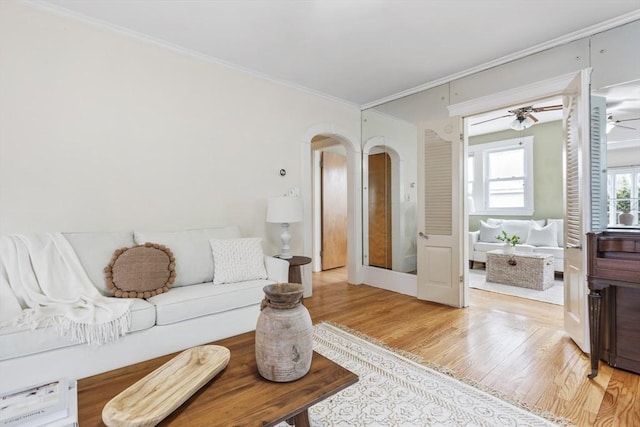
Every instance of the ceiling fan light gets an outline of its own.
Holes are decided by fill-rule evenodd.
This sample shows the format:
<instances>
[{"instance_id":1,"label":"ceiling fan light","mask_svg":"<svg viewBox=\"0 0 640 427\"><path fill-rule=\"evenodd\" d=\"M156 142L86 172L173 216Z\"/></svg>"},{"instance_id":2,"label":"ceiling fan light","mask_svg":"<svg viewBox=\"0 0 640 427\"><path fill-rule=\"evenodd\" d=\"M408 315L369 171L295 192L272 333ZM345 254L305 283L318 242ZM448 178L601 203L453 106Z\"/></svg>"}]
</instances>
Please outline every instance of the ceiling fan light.
<instances>
[{"instance_id":1,"label":"ceiling fan light","mask_svg":"<svg viewBox=\"0 0 640 427\"><path fill-rule=\"evenodd\" d=\"M522 126L526 129L532 126L535 122L530 116L526 116L522 122Z\"/></svg>"},{"instance_id":2,"label":"ceiling fan light","mask_svg":"<svg viewBox=\"0 0 640 427\"><path fill-rule=\"evenodd\" d=\"M516 117L512 123L510 125L511 129L518 131L521 131L526 129L532 126L537 121L528 116L524 117Z\"/></svg>"},{"instance_id":3,"label":"ceiling fan light","mask_svg":"<svg viewBox=\"0 0 640 427\"><path fill-rule=\"evenodd\" d=\"M517 118L513 120L510 125L511 129L518 131L520 131L526 129L524 125L523 126L523 121L522 121Z\"/></svg>"},{"instance_id":4,"label":"ceiling fan light","mask_svg":"<svg viewBox=\"0 0 640 427\"><path fill-rule=\"evenodd\" d=\"M611 121L608 121L606 125L606 132L607 134L610 133L615 126L615 123Z\"/></svg>"}]
</instances>

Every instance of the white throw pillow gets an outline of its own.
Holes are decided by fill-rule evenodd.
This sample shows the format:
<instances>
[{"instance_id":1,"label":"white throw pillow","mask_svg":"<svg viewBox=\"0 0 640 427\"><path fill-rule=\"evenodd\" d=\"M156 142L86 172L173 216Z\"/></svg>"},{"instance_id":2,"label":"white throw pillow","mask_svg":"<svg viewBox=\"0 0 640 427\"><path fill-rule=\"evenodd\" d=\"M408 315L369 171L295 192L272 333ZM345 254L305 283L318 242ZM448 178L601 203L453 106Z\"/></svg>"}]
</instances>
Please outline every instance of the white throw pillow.
<instances>
[{"instance_id":1,"label":"white throw pillow","mask_svg":"<svg viewBox=\"0 0 640 427\"><path fill-rule=\"evenodd\" d=\"M478 241L482 242L491 243L500 243L501 241L495 238L502 233L502 226L500 225L492 226L488 224L481 220L480 223L480 232Z\"/></svg>"},{"instance_id":2,"label":"white throw pillow","mask_svg":"<svg viewBox=\"0 0 640 427\"><path fill-rule=\"evenodd\" d=\"M558 247L557 242L557 223L552 223L544 227L534 226L530 228L526 243L533 246Z\"/></svg>"},{"instance_id":3,"label":"white throw pillow","mask_svg":"<svg viewBox=\"0 0 640 427\"><path fill-rule=\"evenodd\" d=\"M564 219L547 219L547 224L556 223L557 227L557 245L560 247L564 247Z\"/></svg>"},{"instance_id":4,"label":"white throw pillow","mask_svg":"<svg viewBox=\"0 0 640 427\"><path fill-rule=\"evenodd\" d=\"M266 269L264 263L264 256L260 238L241 238L237 239L223 239L225 240L214 239L210 240L210 244L214 261L214 271L213 284L220 284L240 282L249 280L266 279L267 275Z\"/></svg>"},{"instance_id":5,"label":"white throw pillow","mask_svg":"<svg viewBox=\"0 0 640 427\"><path fill-rule=\"evenodd\" d=\"M503 229L509 236L513 235L517 235L520 239L520 243L524 243L528 236L529 232L531 228L537 225L535 221L531 220L504 220L501 225Z\"/></svg>"}]
</instances>

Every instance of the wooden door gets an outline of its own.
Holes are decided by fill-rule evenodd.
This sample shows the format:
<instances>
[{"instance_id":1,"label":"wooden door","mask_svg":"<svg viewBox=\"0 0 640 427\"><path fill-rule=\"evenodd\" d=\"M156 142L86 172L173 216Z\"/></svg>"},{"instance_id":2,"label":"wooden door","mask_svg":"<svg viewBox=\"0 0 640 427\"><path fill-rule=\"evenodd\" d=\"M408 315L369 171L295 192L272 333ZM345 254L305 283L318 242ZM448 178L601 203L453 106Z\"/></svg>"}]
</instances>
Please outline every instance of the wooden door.
<instances>
[{"instance_id":1,"label":"wooden door","mask_svg":"<svg viewBox=\"0 0 640 427\"><path fill-rule=\"evenodd\" d=\"M392 268L391 193L391 157L386 153L368 155L368 245L369 265L388 269Z\"/></svg>"},{"instance_id":2,"label":"wooden door","mask_svg":"<svg viewBox=\"0 0 640 427\"><path fill-rule=\"evenodd\" d=\"M418 127L418 193L417 280L417 298L456 307L463 307L467 305L467 291L464 285L463 243L467 233L463 231L463 197L466 193L463 179L464 151L462 136L462 121L460 117L454 117L445 120L421 122Z\"/></svg>"},{"instance_id":3,"label":"wooden door","mask_svg":"<svg viewBox=\"0 0 640 427\"><path fill-rule=\"evenodd\" d=\"M347 265L347 165L346 156L325 150L322 154L321 166L322 198L321 202L322 218L322 242L321 257L322 271Z\"/></svg>"}]
</instances>

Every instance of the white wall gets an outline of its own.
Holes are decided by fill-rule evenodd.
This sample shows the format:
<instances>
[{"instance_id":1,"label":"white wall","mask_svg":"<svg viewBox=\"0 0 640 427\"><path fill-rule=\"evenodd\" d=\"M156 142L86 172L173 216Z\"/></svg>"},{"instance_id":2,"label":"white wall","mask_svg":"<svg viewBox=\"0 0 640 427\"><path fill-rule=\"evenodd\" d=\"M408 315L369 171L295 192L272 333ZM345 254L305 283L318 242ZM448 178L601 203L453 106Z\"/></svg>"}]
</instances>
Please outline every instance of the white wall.
<instances>
[{"instance_id":1,"label":"white wall","mask_svg":"<svg viewBox=\"0 0 640 427\"><path fill-rule=\"evenodd\" d=\"M360 113L358 108L272 82L106 29L14 2L1 1L0 6L0 235L14 232L152 229L182 229L239 223L245 235L263 236L266 197L283 194L290 187L302 188L301 165L302 137L318 123L331 123L359 138ZM268 225L265 252L277 252L279 227ZM301 251L302 224L293 225L293 252ZM281 168L288 170L285 178L278 175Z\"/></svg>"},{"instance_id":2,"label":"white wall","mask_svg":"<svg viewBox=\"0 0 640 427\"><path fill-rule=\"evenodd\" d=\"M615 167L640 166L640 150L636 147L628 147L630 148L615 149L607 151L607 166L610 168Z\"/></svg>"}]
</instances>

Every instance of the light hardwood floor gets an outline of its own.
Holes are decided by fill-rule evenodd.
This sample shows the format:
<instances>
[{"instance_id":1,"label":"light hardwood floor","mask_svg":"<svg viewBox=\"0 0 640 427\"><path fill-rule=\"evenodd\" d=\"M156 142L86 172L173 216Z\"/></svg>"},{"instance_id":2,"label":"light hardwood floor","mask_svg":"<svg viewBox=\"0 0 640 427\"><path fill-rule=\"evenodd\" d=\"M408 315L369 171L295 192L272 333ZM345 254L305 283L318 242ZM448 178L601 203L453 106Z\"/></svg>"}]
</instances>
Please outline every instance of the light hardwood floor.
<instances>
[{"instance_id":1,"label":"light hardwood floor","mask_svg":"<svg viewBox=\"0 0 640 427\"><path fill-rule=\"evenodd\" d=\"M598 377L594 380L588 380L589 360L573 343L563 331L563 312L560 306L472 289L470 308L456 309L419 300L415 298L365 285L349 285L346 281L346 269L336 269L313 274L313 296L304 300L314 323L326 320L341 324L381 340L387 345L420 355L427 361L454 369L457 377L466 377L528 404L569 419L578 426L640 426L640 376L601 363Z\"/></svg>"}]
</instances>

